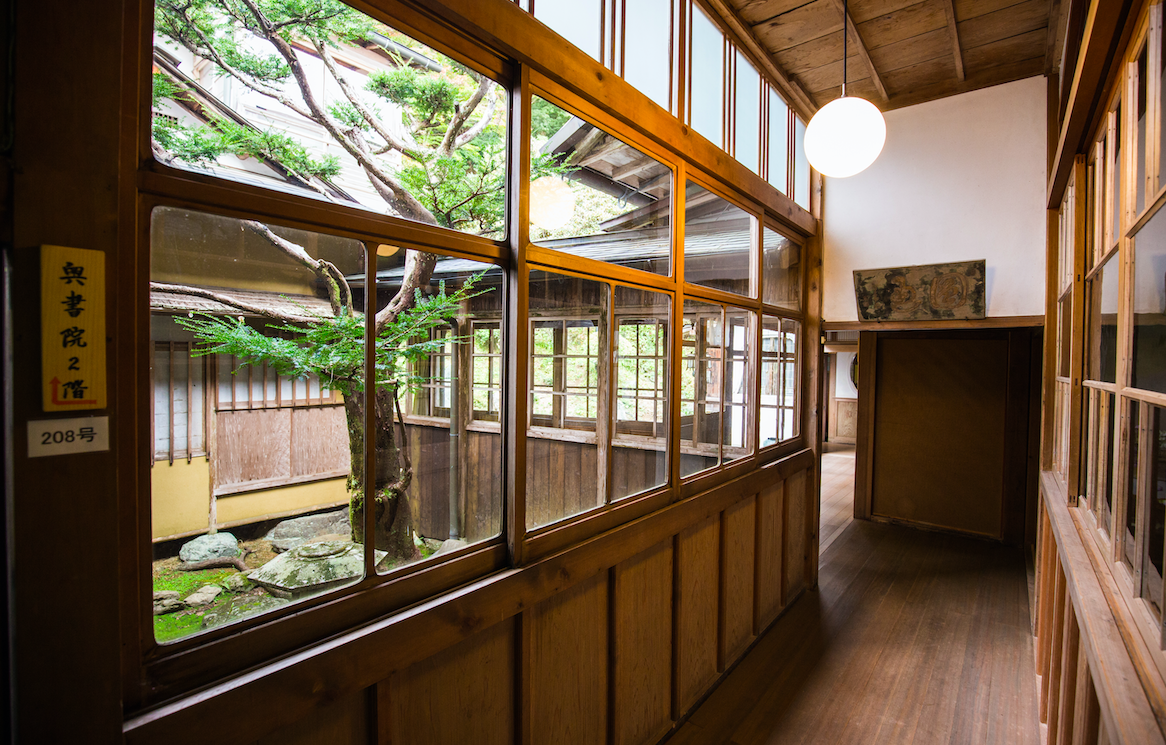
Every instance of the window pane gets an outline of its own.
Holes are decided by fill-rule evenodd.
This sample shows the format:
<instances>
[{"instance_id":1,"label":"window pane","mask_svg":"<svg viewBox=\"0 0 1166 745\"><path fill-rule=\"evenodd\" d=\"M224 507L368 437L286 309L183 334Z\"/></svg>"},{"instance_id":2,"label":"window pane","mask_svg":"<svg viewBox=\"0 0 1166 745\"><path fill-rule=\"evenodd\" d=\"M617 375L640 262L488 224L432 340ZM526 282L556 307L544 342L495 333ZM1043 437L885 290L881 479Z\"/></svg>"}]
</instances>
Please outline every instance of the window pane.
<instances>
[{"instance_id":1,"label":"window pane","mask_svg":"<svg viewBox=\"0 0 1166 745\"><path fill-rule=\"evenodd\" d=\"M1086 351L1088 356L1087 366L1089 379L1112 383L1116 381L1117 319L1119 301L1118 296L1118 283L1119 265L1118 256L1114 253L1087 283L1087 330L1088 334Z\"/></svg>"},{"instance_id":2,"label":"window pane","mask_svg":"<svg viewBox=\"0 0 1166 745\"><path fill-rule=\"evenodd\" d=\"M763 242L763 258L762 297L764 302L793 311L800 311L801 268L800 263L800 246L777 232L764 227L762 232Z\"/></svg>"},{"instance_id":3,"label":"window pane","mask_svg":"<svg viewBox=\"0 0 1166 745\"><path fill-rule=\"evenodd\" d=\"M619 286L615 290L615 312L618 331L614 369L616 394L615 428L612 452L612 500L618 499L668 484L668 398L671 301L666 294Z\"/></svg>"},{"instance_id":4,"label":"window pane","mask_svg":"<svg viewBox=\"0 0 1166 745\"><path fill-rule=\"evenodd\" d=\"M794 116L795 129L794 152L795 167L793 177L793 197L796 204L807 210L810 210L810 170L804 149L805 125L800 118Z\"/></svg>"},{"instance_id":5,"label":"window pane","mask_svg":"<svg viewBox=\"0 0 1166 745\"><path fill-rule=\"evenodd\" d=\"M1139 497L1137 477L1140 451L1139 420L1141 402L1133 400L1128 402L1128 417L1126 425L1126 451L1127 465L1125 489L1126 493L1125 533L1122 557L1130 567L1136 566L1135 551Z\"/></svg>"},{"instance_id":6,"label":"window pane","mask_svg":"<svg viewBox=\"0 0 1166 745\"><path fill-rule=\"evenodd\" d=\"M767 316L763 319L761 357L761 396L759 409L760 423L760 448L792 439L799 434L798 399L800 322L793 320Z\"/></svg>"},{"instance_id":7,"label":"window pane","mask_svg":"<svg viewBox=\"0 0 1166 745\"><path fill-rule=\"evenodd\" d=\"M724 36L716 25L708 18L700 7L694 3L691 15L692 22L689 70L691 125L693 129L718 146L723 146L724 88Z\"/></svg>"},{"instance_id":8,"label":"window pane","mask_svg":"<svg viewBox=\"0 0 1166 745\"><path fill-rule=\"evenodd\" d=\"M1148 490L1149 500L1149 522L1146 532L1146 561L1143 565L1144 576L1142 596L1147 599L1157 616L1161 618L1163 587L1162 583L1164 552L1164 534L1166 530L1166 408L1151 405L1150 425Z\"/></svg>"},{"instance_id":9,"label":"window pane","mask_svg":"<svg viewBox=\"0 0 1166 745\"><path fill-rule=\"evenodd\" d=\"M752 454L753 450L749 419L752 409L753 383L750 372L750 350L754 329L753 324L755 316L754 312L728 307L725 317L727 336L724 389L725 413L725 431L722 448L722 458L725 463Z\"/></svg>"},{"instance_id":10,"label":"window pane","mask_svg":"<svg viewBox=\"0 0 1166 745\"><path fill-rule=\"evenodd\" d=\"M224 0L210 0L197 14L180 12L176 4L158 3L155 29L152 130L155 156L166 164L256 186L347 205L495 239L505 236L507 107L504 87L350 7L323 23L313 16L313 4L289 4L272 32L263 31L267 24L237 20L245 11ZM228 73L208 57L231 60ZM305 74L293 76L289 62L295 62ZM310 42L315 38L334 40L336 45ZM289 36L298 40L294 47L283 42ZM447 154L441 143L452 142Z\"/></svg>"},{"instance_id":11,"label":"window pane","mask_svg":"<svg viewBox=\"0 0 1166 745\"><path fill-rule=\"evenodd\" d=\"M161 206L152 213L150 244L154 422L151 512L154 543L155 638L161 643L267 612L286 604L361 580L365 550L348 523L350 467L354 462L345 416L345 400L363 384L363 325L344 322L353 303L348 291L329 297L320 278L296 259L303 254L329 263L339 275L362 272L364 251L359 241ZM310 514L317 529L297 544L283 544L266 521L271 514L289 515L288 521ZM293 580L285 568L325 555L330 574ZM316 351L321 335L330 338L331 352L324 360ZM241 570L258 570L245 579Z\"/></svg>"},{"instance_id":12,"label":"window pane","mask_svg":"<svg viewBox=\"0 0 1166 745\"><path fill-rule=\"evenodd\" d=\"M1133 354L1131 383L1134 387L1166 393L1166 212L1160 211L1135 235L1134 278Z\"/></svg>"},{"instance_id":13,"label":"window pane","mask_svg":"<svg viewBox=\"0 0 1166 745\"><path fill-rule=\"evenodd\" d=\"M672 175L669 167L580 118L536 96L532 100L532 165L530 195L531 239L541 245L564 252L665 275L670 273L670 230Z\"/></svg>"},{"instance_id":14,"label":"window pane","mask_svg":"<svg viewBox=\"0 0 1166 745\"><path fill-rule=\"evenodd\" d=\"M526 496L528 529L549 524L605 504L606 487L599 477L606 470L606 462L599 457L596 428L601 392L608 390L608 312L611 291L606 283L535 270L530 273L530 301L532 388L527 437L527 471Z\"/></svg>"},{"instance_id":15,"label":"window pane","mask_svg":"<svg viewBox=\"0 0 1166 745\"><path fill-rule=\"evenodd\" d=\"M1148 58L1149 48L1147 43L1142 49L1137 62L1138 77L1137 88L1137 107L1136 138L1137 142L1136 159L1134 172L1135 178L1135 214L1140 214L1145 207L1146 191L1146 165L1147 123Z\"/></svg>"},{"instance_id":16,"label":"window pane","mask_svg":"<svg viewBox=\"0 0 1166 745\"><path fill-rule=\"evenodd\" d=\"M1121 187L1123 176L1123 167L1122 160L1123 156L1122 129L1122 108L1119 104L1115 112L1115 128L1116 135L1110 138L1110 147L1113 159L1109 171L1111 181L1110 190L1112 197L1110 204L1111 209L1109 219L1110 223L1109 246L1116 244L1121 234L1122 222L1120 209L1122 200Z\"/></svg>"},{"instance_id":17,"label":"window pane","mask_svg":"<svg viewBox=\"0 0 1166 745\"><path fill-rule=\"evenodd\" d=\"M691 181L687 183L685 203L684 269L685 281L747 296L751 295L752 264L751 259L752 226L755 218L744 210Z\"/></svg>"},{"instance_id":18,"label":"window pane","mask_svg":"<svg viewBox=\"0 0 1166 745\"><path fill-rule=\"evenodd\" d=\"M384 324L378 336L377 381L377 548L388 553L377 565L382 573L498 536L502 528L501 433L497 427L469 427L474 419L497 421L502 407L500 365L503 272L498 267L468 259L437 257L429 281L401 283L408 276L412 251L378 249L377 288L378 325ZM395 315L389 310L420 289L423 298ZM401 409L389 409L395 400Z\"/></svg>"},{"instance_id":19,"label":"window pane","mask_svg":"<svg viewBox=\"0 0 1166 745\"><path fill-rule=\"evenodd\" d=\"M789 114L788 106L775 90L768 89L769 104L768 181L775 188L784 194L788 189L789 144L788 140Z\"/></svg>"},{"instance_id":20,"label":"window pane","mask_svg":"<svg viewBox=\"0 0 1166 745\"><path fill-rule=\"evenodd\" d=\"M553 30L597 61L601 61L601 0L537 0L534 4L534 16Z\"/></svg>"},{"instance_id":21,"label":"window pane","mask_svg":"<svg viewBox=\"0 0 1166 745\"><path fill-rule=\"evenodd\" d=\"M684 309L684 326L682 332L681 397L681 476L685 477L719 465L722 415L722 394L724 371L724 359L723 308L719 305L686 299Z\"/></svg>"},{"instance_id":22,"label":"window pane","mask_svg":"<svg viewBox=\"0 0 1166 745\"><path fill-rule=\"evenodd\" d=\"M673 0L626 0L624 7L625 19L625 39L634 43L624 43L623 48L625 69L624 79L665 109L669 108L669 87L671 35L669 21L673 6Z\"/></svg>"},{"instance_id":23,"label":"window pane","mask_svg":"<svg viewBox=\"0 0 1166 745\"><path fill-rule=\"evenodd\" d=\"M761 82L759 73L744 55L737 51L736 56L735 128L735 158L755 172L760 173L760 110Z\"/></svg>"}]
</instances>

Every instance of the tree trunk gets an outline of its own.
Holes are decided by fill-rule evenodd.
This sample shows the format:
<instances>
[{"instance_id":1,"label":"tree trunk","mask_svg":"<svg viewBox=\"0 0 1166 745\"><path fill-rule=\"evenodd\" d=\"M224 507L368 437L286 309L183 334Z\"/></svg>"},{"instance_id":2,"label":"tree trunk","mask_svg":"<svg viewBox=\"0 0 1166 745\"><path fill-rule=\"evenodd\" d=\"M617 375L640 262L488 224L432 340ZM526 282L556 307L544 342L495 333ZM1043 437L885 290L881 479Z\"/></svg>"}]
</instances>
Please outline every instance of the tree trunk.
<instances>
[{"instance_id":1,"label":"tree trunk","mask_svg":"<svg viewBox=\"0 0 1166 745\"><path fill-rule=\"evenodd\" d=\"M387 551L389 563L415 559L419 553L413 541L412 508L408 495L408 488L412 478L412 468L408 457L402 457L394 421L393 405L396 397L396 388L378 388L374 398L376 413L374 489L375 493L374 518L374 542L376 550ZM345 396L344 402L350 446L351 472L347 483L350 496L350 511L352 540L363 543L365 530L364 503L364 449L366 396L361 392Z\"/></svg>"}]
</instances>

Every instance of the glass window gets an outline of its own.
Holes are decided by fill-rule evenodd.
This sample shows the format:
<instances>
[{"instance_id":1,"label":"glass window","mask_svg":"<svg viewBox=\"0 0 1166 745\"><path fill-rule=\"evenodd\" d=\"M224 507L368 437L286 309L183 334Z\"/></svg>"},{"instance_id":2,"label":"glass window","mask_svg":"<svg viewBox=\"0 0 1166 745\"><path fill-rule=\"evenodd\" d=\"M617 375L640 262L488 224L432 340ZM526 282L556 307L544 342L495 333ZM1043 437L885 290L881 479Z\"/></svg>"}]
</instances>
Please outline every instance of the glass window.
<instances>
[{"instance_id":1,"label":"glass window","mask_svg":"<svg viewBox=\"0 0 1166 745\"><path fill-rule=\"evenodd\" d=\"M361 445L348 436L345 401L363 385L364 326L352 315L352 288L342 280L330 296L299 259L322 262L339 276L363 271L364 247L358 241L161 206L153 211L150 238L151 274L150 298L154 367L155 434L151 453L165 446L166 458L156 458L151 474L151 512L154 553L152 571L156 603L155 638L162 643L277 609L284 605L359 581L363 577L364 548L349 526L350 481L363 482ZM333 538L303 551L335 551L335 573L298 584L278 572L294 552L276 555L277 544L262 522L274 513L295 516L323 512ZM329 355L317 354L321 336L334 336Z\"/></svg>"},{"instance_id":2,"label":"glass window","mask_svg":"<svg viewBox=\"0 0 1166 745\"><path fill-rule=\"evenodd\" d=\"M1147 118L1148 114L1147 96L1148 84L1148 60L1149 48L1146 44L1142 49L1137 61L1137 83L1136 160L1134 172L1135 180L1135 214L1140 214L1146 205Z\"/></svg>"},{"instance_id":3,"label":"glass window","mask_svg":"<svg viewBox=\"0 0 1166 745\"><path fill-rule=\"evenodd\" d=\"M696 3L692 3L691 19L692 23L688 73L690 96L690 123L693 129L718 146L723 146L724 130L725 39L721 31Z\"/></svg>"},{"instance_id":4,"label":"glass window","mask_svg":"<svg viewBox=\"0 0 1166 745\"><path fill-rule=\"evenodd\" d=\"M1133 335L1131 377L1131 385L1142 389L1166 393L1166 211L1159 210L1135 236L1133 304Z\"/></svg>"},{"instance_id":5,"label":"glass window","mask_svg":"<svg viewBox=\"0 0 1166 745\"><path fill-rule=\"evenodd\" d=\"M758 72L745 55L738 51L736 55L735 115L734 154L737 160L755 172L760 174L760 122L761 100L761 80Z\"/></svg>"},{"instance_id":6,"label":"glass window","mask_svg":"<svg viewBox=\"0 0 1166 745\"><path fill-rule=\"evenodd\" d=\"M617 333L614 368L616 396L615 419L615 439L612 450L612 501L668 484L668 435L669 407L668 397L671 300L666 294L617 285L614 293Z\"/></svg>"},{"instance_id":7,"label":"glass window","mask_svg":"<svg viewBox=\"0 0 1166 745\"><path fill-rule=\"evenodd\" d=\"M527 448L527 528L549 524L604 504L606 491L607 458L600 456L608 445L599 446L597 437L607 435L596 427L605 404L609 366L609 327L610 287L605 283L538 270L530 273L530 401Z\"/></svg>"},{"instance_id":8,"label":"glass window","mask_svg":"<svg viewBox=\"0 0 1166 745\"><path fill-rule=\"evenodd\" d=\"M789 109L785 102L775 90L768 88L769 107L768 114L769 119L768 146L768 160L767 181L775 188L784 194L788 191L789 145Z\"/></svg>"},{"instance_id":9,"label":"glass window","mask_svg":"<svg viewBox=\"0 0 1166 745\"><path fill-rule=\"evenodd\" d=\"M671 55L671 28L669 20L673 11L673 0L624 0L625 28L623 49L624 59L624 79L665 109L669 108ZM630 39L632 43L625 43Z\"/></svg>"},{"instance_id":10,"label":"glass window","mask_svg":"<svg viewBox=\"0 0 1166 745\"><path fill-rule=\"evenodd\" d=\"M1123 544L1122 558L1131 567L1137 567L1136 552L1136 542L1139 506L1138 472L1140 449L1140 431L1139 427L1141 403L1131 399L1128 403L1128 414L1125 433L1127 464L1125 490L1126 494L1125 515L1125 534Z\"/></svg>"},{"instance_id":11,"label":"glass window","mask_svg":"<svg viewBox=\"0 0 1166 745\"><path fill-rule=\"evenodd\" d=\"M722 448L722 458L725 463L753 454L750 419L753 414L753 382L750 362L755 316L753 312L735 308L727 308L725 315L727 342L725 351L724 398L724 432Z\"/></svg>"},{"instance_id":12,"label":"glass window","mask_svg":"<svg viewBox=\"0 0 1166 745\"><path fill-rule=\"evenodd\" d=\"M531 239L538 244L564 252L664 275L670 274L670 229L672 174L670 168L596 126L536 96L532 100Z\"/></svg>"},{"instance_id":13,"label":"glass window","mask_svg":"<svg viewBox=\"0 0 1166 745\"><path fill-rule=\"evenodd\" d=\"M533 5L535 17L561 36L597 61L602 61L602 50L601 31L603 24L601 0L534 0Z\"/></svg>"},{"instance_id":14,"label":"glass window","mask_svg":"<svg viewBox=\"0 0 1166 745\"><path fill-rule=\"evenodd\" d=\"M720 442L722 430L722 392L724 376L724 323L722 306L694 300L685 300L682 334L681 397L681 476L685 477L720 465Z\"/></svg>"},{"instance_id":15,"label":"glass window","mask_svg":"<svg viewBox=\"0 0 1166 745\"><path fill-rule=\"evenodd\" d=\"M495 239L505 236L507 93L498 83L350 7L338 6L338 12L323 22L297 4L278 23L254 17L260 6L241 10L225 0L211 0L197 13L184 13L178 4L159 3L156 9L152 133L155 156L161 163L269 189L358 207L389 215ZM292 36L299 40L292 46L282 41ZM292 75L293 62L304 74Z\"/></svg>"},{"instance_id":16,"label":"glass window","mask_svg":"<svg viewBox=\"0 0 1166 745\"><path fill-rule=\"evenodd\" d=\"M753 267L751 247L755 219L751 214L693 182L689 181L686 187L685 204L684 275L687 282L748 296L753 295Z\"/></svg>"},{"instance_id":17,"label":"glass window","mask_svg":"<svg viewBox=\"0 0 1166 745\"><path fill-rule=\"evenodd\" d=\"M502 354L500 321L474 321L472 325L473 341L473 392L472 415L474 420L499 421L501 412L502 378Z\"/></svg>"},{"instance_id":18,"label":"glass window","mask_svg":"<svg viewBox=\"0 0 1166 745\"><path fill-rule=\"evenodd\" d=\"M795 320L764 316L762 328L761 364L761 397L759 402L760 448L792 439L799 434L798 384L799 366L800 323Z\"/></svg>"},{"instance_id":19,"label":"glass window","mask_svg":"<svg viewBox=\"0 0 1166 745\"><path fill-rule=\"evenodd\" d=\"M793 200L805 210L810 210L810 194L811 174L804 148L804 141L806 125L799 117L795 116L794 121L795 128L794 147L794 171L792 180L793 186Z\"/></svg>"},{"instance_id":20,"label":"glass window","mask_svg":"<svg viewBox=\"0 0 1166 745\"><path fill-rule=\"evenodd\" d=\"M784 236L768 228L762 230L763 254L762 298L765 303L793 311L800 311L801 270L800 263L800 246Z\"/></svg>"},{"instance_id":21,"label":"glass window","mask_svg":"<svg viewBox=\"0 0 1166 745\"><path fill-rule=\"evenodd\" d=\"M1112 383L1116 382L1118 291L1119 259L1115 252L1087 283L1086 326L1088 336L1086 343L1088 379Z\"/></svg>"},{"instance_id":22,"label":"glass window","mask_svg":"<svg viewBox=\"0 0 1166 745\"><path fill-rule=\"evenodd\" d=\"M1158 406L1150 406L1149 474L1148 480L1149 516L1145 542L1146 560L1143 564L1143 589L1142 596L1146 598L1155 614L1161 619L1163 600L1164 533L1166 533L1166 409Z\"/></svg>"}]
</instances>

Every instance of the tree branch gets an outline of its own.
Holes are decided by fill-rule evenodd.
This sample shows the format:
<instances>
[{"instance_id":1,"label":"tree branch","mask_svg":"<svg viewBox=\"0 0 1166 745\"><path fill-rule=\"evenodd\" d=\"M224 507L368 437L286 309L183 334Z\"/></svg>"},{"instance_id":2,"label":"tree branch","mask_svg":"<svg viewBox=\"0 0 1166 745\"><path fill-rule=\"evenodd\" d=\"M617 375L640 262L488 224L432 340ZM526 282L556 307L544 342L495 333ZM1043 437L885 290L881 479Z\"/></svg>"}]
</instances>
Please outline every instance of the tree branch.
<instances>
[{"instance_id":1,"label":"tree branch","mask_svg":"<svg viewBox=\"0 0 1166 745\"><path fill-rule=\"evenodd\" d=\"M204 298L241 311L258 315L275 320L295 324L317 322L321 319L311 316L298 316L280 313L265 305L254 304L213 291L198 287L155 282L150 282L148 288L152 291Z\"/></svg>"},{"instance_id":2,"label":"tree branch","mask_svg":"<svg viewBox=\"0 0 1166 745\"><path fill-rule=\"evenodd\" d=\"M492 80L484 76L480 76L479 86L464 107L457 108L446 130L441 143L438 148L438 153L444 157L448 157L452 152L463 127L487 93L491 92L495 84Z\"/></svg>"},{"instance_id":3,"label":"tree branch","mask_svg":"<svg viewBox=\"0 0 1166 745\"><path fill-rule=\"evenodd\" d=\"M401 286L394 298L375 316L374 332L378 337L386 325L393 322L400 313L412 306L416 290L428 284L436 264L437 256L433 254L410 249L406 255L406 260Z\"/></svg>"},{"instance_id":4,"label":"tree branch","mask_svg":"<svg viewBox=\"0 0 1166 745\"><path fill-rule=\"evenodd\" d=\"M296 261L312 271L327 287L330 304L334 315L352 314L351 291L344 276L331 262L311 257L304 248L275 234L268 226L254 220L243 220L243 225L264 238L290 258Z\"/></svg>"}]
</instances>

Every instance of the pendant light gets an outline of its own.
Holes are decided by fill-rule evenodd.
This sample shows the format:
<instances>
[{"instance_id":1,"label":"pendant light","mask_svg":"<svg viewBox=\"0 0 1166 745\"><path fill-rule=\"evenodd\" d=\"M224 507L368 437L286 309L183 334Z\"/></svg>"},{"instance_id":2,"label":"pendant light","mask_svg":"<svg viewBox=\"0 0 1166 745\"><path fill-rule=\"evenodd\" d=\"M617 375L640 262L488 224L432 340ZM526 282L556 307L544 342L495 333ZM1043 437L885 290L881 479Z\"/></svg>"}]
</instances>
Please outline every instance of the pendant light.
<instances>
[{"instance_id":1,"label":"pendant light","mask_svg":"<svg viewBox=\"0 0 1166 745\"><path fill-rule=\"evenodd\" d=\"M871 165L881 152L886 139L886 124L880 111L870 102L862 98L846 95L846 75L848 24L847 1L843 0L843 80L841 97L826 104L814 115L807 127L804 139L805 154L810 164L823 175L838 178L849 177L862 171Z\"/></svg>"}]
</instances>

